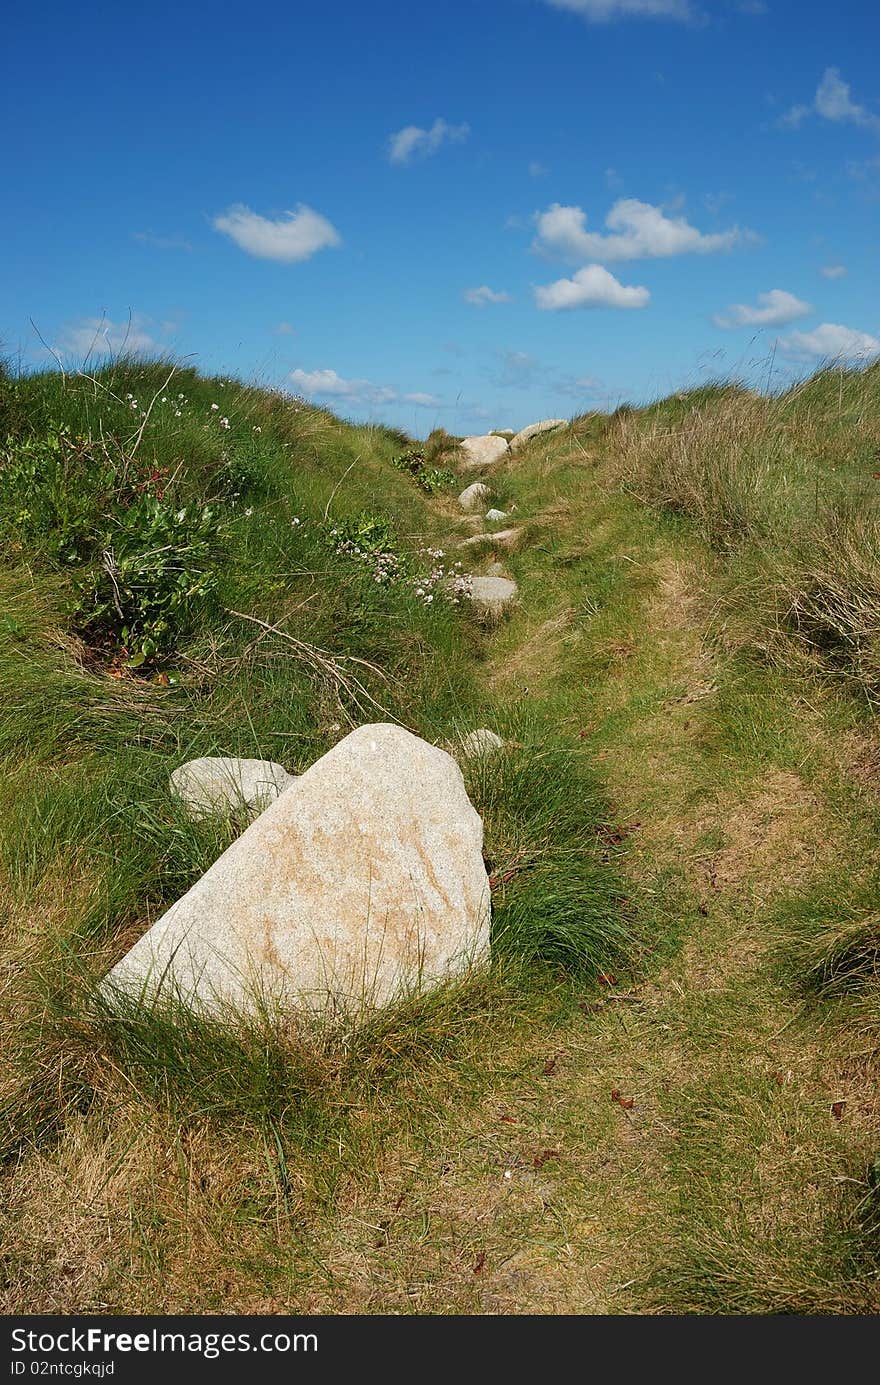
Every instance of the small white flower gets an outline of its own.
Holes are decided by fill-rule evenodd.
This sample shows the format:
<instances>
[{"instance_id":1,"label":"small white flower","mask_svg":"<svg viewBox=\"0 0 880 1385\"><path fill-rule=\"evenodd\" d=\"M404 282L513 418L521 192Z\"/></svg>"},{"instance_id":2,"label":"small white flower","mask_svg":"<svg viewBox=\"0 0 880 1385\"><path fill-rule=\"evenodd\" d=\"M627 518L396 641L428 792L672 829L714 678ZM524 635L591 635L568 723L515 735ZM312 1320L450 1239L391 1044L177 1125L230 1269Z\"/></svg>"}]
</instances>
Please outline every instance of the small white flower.
<instances>
[{"instance_id":1,"label":"small white flower","mask_svg":"<svg viewBox=\"0 0 880 1385\"><path fill-rule=\"evenodd\" d=\"M182 410L176 409L175 412L175 417L179 417L178 418L182 416L181 411Z\"/></svg>"},{"instance_id":2,"label":"small white flower","mask_svg":"<svg viewBox=\"0 0 880 1385\"><path fill-rule=\"evenodd\" d=\"M162 396L161 401L159 401L163 404L168 402L167 400L167 396Z\"/></svg>"},{"instance_id":3,"label":"small white flower","mask_svg":"<svg viewBox=\"0 0 880 1385\"><path fill-rule=\"evenodd\" d=\"M259 434L262 430L260 425L254 425L252 431Z\"/></svg>"},{"instance_id":4,"label":"small white flower","mask_svg":"<svg viewBox=\"0 0 880 1385\"><path fill-rule=\"evenodd\" d=\"M219 409L219 405L215 403L212 403L210 407L212 411L218 411Z\"/></svg>"},{"instance_id":5,"label":"small white flower","mask_svg":"<svg viewBox=\"0 0 880 1385\"><path fill-rule=\"evenodd\" d=\"M254 512L252 507L250 507L245 510L244 514L247 519L252 516Z\"/></svg>"},{"instance_id":6,"label":"small white flower","mask_svg":"<svg viewBox=\"0 0 880 1385\"><path fill-rule=\"evenodd\" d=\"M508 1169L504 1171L503 1177L506 1181L512 1179L512 1170Z\"/></svg>"},{"instance_id":7,"label":"small white flower","mask_svg":"<svg viewBox=\"0 0 880 1385\"><path fill-rule=\"evenodd\" d=\"M220 426L225 429L229 429L230 425L229 419L223 416L219 421Z\"/></svg>"}]
</instances>

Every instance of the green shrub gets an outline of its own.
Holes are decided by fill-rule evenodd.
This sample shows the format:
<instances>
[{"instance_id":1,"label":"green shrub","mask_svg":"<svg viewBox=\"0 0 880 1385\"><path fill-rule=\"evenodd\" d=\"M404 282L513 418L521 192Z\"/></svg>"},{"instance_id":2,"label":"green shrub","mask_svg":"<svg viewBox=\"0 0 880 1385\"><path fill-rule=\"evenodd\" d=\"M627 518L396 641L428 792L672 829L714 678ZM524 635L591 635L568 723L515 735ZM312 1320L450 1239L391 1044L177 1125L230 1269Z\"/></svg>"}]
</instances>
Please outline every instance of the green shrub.
<instances>
[{"instance_id":1,"label":"green shrub","mask_svg":"<svg viewBox=\"0 0 880 1385\"><path fill-rule=\"evenodd\" d=\"M130 669L171 658L216 586L216 573L211 566L220 530L218 516L211 507L190 505L178 510L169 500L145 493L130 506L112 515L102 540L105 544L100 559L80 585L75 617L78 627L94 644L124 653Z\"/></svg>"},{"instance_id":2,"label":"green shrub","mask_svg":"<svg viewBox=\"0 0 880 1385\"><path fill-rule=\"evenodd\" d=\"M393 459L392 464L396 469L412 476L419 488L426 494L433 494L435 491L450 487L457 479L451 470L433 465L429 465L428 459L424 450L411 450Z\"/></svg>"},{"instance_id":3,"label":"green shrub","mask_svg":"<svg viewBox=\"0 0 880 1385\"><path fill-rule=\"evenodd\" d=\"M105 448L72 439L63 425L41 436L14 441L9 439L0 452L0 531L8 545L34 547L61 565L74 565L88 560L99 541L99 533L107 508L119 491L119 475Z\"/></svg>"}]
</instances>

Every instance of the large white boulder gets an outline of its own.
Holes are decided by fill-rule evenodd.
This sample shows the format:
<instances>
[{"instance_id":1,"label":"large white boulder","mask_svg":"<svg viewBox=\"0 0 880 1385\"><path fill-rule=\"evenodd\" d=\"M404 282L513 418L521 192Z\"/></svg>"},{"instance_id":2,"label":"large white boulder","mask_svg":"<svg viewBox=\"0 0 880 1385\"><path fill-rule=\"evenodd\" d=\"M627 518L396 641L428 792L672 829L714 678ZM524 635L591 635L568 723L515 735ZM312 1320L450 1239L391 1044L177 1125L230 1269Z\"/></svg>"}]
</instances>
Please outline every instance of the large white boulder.
<instances>
[{"instance_id":1,"label":"large white boulder","mask_svg":"<svg viewBox=\"0 0 880 1385\"><path fill-rule=\"evenodd\" d=\"M516 452L535 436L567 425L568 420L562 419L547 419L529 425L518 432L510 442L510 452Z\"/></svg>"},{"instance_id":2,"label":"large white boulder","mask_svg":"<svg viewBox=\"0 0 880 1385\"><path fill-rule=\"evenodd\" d=\"M511 579L493 575L473 576L471 583L470 598L478 616L488 623L496 623L506 614L515 600L517 593L517 584Z\"/></svg>"},{"instance_id":3,"label":"large white boulder","mask_svg":"<svg viewBox=\"0 0 880 1385\"><path fill-rule=\"evenodd\" d=\"M461 457L461 469L465 471L481 468L497 462L509 452L509 445L507 439L491 434L464 437L459 445Z\"/></svg>"},{"instance_id":4,"label":"large white boulder","mask_svg":"<svg viewBox=\"0 0 880 1385\"><path fill-rule=\"evenodd\" d=\"M490 487L480 482L474 482L463 490L458 498L458 503L463 510L469 513L476 511L489 499L492 493Z\"/></svg>"},{"instance_id":5,"label":"large white boulder","mask_svg":"<svg viewBox=\"0 0 880 1385\"><path fill-rule=\"evenodd\" d=\"M192 1008L221 1016L262 1012L264 1006L354 1015L458 975L486 959L489 946L490 891L482 856L483 823L469 800L458 765L450 755L397 726L379 723L354 730L299 778L295 792L281 794L180 900L156 921L104 980L103 991L110 1000L121 991L146 1003L172 995Z\"/></svg>"},{"instance_id":6,"label":"large white boulder","mask_svg":"<svg viewBox=\"0 0 880 1385\"><path fill-rule=\"evenodd\" d=\"M174 770L169 778L172 794L182 801L191 817L201 817L213 814L242 812L250 817L256 816L297 779L278 764L266 760L222 756L218 757L202 757L188 762Z\"/></svg>"}]
</instances>

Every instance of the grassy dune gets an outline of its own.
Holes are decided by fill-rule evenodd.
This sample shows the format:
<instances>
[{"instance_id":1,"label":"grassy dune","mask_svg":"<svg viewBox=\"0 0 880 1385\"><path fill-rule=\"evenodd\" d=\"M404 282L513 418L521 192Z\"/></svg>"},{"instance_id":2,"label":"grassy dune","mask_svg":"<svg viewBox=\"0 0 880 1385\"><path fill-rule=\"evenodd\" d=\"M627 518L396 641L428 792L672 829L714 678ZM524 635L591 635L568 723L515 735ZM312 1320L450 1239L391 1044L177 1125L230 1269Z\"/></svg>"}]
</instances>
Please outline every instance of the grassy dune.
<instances>
[{"instance_id":1,"label":"grassy dune","mask_svg":"<svg viewBox=\"0 0 880 1385\"><path fill-rule=\"evenodd\" d=\"M0 383L0 876L4 1306L6 1311L679 1312L866 1312L878 1307L878 937L875 848L880 810L875 704L880 686L877 464L880 371L828 372L774 400L722 385L609 416L587 415L498 468L490 480L502 509L515 504L527 541L505 560L520 585L519 609L494 633L430 590L435 552L467 533L442 475L429 495L394 461L414 446L400 434L346 424L302 401L133 360L66 380L54 373ZM506 736L506 752L466 771L492 865L494 961L487 975L384 1014L355 1032L252 1025L234 1035L183 1015L106 1017L94 1004L94 982L226 846L240 823L191 824L167 795L169 769L202 753L262 755L302 771L357 723L392 718L441 745L482 724ZM444 470L449 440L435 437L424 464Z\"/></svg>"}]
</instances>

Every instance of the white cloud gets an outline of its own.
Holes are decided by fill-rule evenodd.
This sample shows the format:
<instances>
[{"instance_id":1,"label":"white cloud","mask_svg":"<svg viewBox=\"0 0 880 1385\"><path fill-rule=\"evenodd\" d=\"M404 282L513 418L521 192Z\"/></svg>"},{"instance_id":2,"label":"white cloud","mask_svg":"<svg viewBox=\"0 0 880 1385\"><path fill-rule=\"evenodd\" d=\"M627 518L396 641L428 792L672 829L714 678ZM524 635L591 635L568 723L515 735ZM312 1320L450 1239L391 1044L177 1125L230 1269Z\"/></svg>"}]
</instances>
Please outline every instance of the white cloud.
<instances>
[{"instance_id":1,"label":"white cloud","mask_svg":"<svg viewBox=\"0 0 880 1385\"><path fill-rule=\"evenodd\" d=\"M548 253L560 254L572 259L611 262L642 258L661 258L688 253L709 253L727 250L741 242L756 239L753 233L735 227L723 232L703 234L683 217L670 217L659 207L633 199L620 199L613 205L605 220L605 225L614 234L606 235L586 230L587 216L580 207L555 204L537 216L538 235L533 248Z\"/></svg>"},{"instance_id":2,"label":"white cloud","mask_svg":"<svg viewBox=\"0 0 880 1385\"><path fill-rule=\"evenodd\" d=\"M551 7L575 13L592 23L603 23L622 18L645 17L670 19L685 22L699 17L700 13L688 0L545 0Z\"/></svg>"},{"instance_id":3,"label":"white cloud","mask_svg":"<svg viewBox=\"0 0 880 1385\"><path fill-rule=\"evenodd\" d=\"M83 361L88 357L96 358L108 355L157 353L163 350L162 345L148 329L151 320L134 314L130 320L123 323L115 323L105 317L86 318L67 326L62 333L59 345L63 352Z\"/></svg>"},{"instance_id":4,"label":"white cloud","mask_svg":"<svg viewBox=\"0 0 880 1385\"><path fill-rule=\"evenodd\" d=\"M281 321L276 326L274 330L276 335L288 335L293 334L295 330L290 322L286 321Z\"/></svg>"},{"instance_id":5,"label":"white cloud","mask_svg":"<svg viewBox=\"0 0 880 1385\"><path fill-rule=\"evenodd\" d=\"M880 340L869 334L838 324L824 323L809 332L795 332L779 339L778 345L783 354L797 360L827 359L832 360L867 360L880 354Z\"/></svg>"},{"instance_id":6,"label":"white cloud","mask_svg":"<svg viewBox=\"0 0 880 1385\"><path fill-rule=\"evenodd\" d=\"M792 107L779 118L779 124L786 127L797 129L812 112L812 107L804 104L797 104Z\"/></svg>"},{"instance_id":7,"label":"white cloud","mask_svg":"<svg viewBox=\"0 0 880 1385\"><path fill-rule=\"evenodd\" d=\"M495 291L485 284L478 287L466 289L463 294L464 301L478 307L484 307L490 304L498 304L510 302L510 295L504 291Z\"/></svg>"},{"instance_id":8,"label":"white cloud","mask_svg":"<svg viewBox=\"0 0 880 1385\"><path fill-rule=\"evenodd\" d=\"M823 266L820 271L823 276L829 279L839 279L846 276L848 271L845 265L837 263Z\"/></svg>"},{"instance_id":9,"label":"white cloud","mask_svg":"<svg viewBox=\"0 0 880 1385\"><path fill-rule=\"evenodd\" d=\"M880 117L868 111L866 107L852 101L849 84L843 81L838 68L828 68L824 73L816 92L815 105L817 112L826 119L833 121L851 121L857 124L880 130Z\"/></svg>"},{"instance_id":10,"label":"white cloud","mask_svg":"<svg viewBox=\"0 0 880 1385\"><path fill-rule=\"evenodd\" d=\"M537 160L531 160L528 166L528 172L530 176L535 178L544 176L549 172L548 168Z\"/></svg>"},{"instance_id":11,"label":"white cloud","mask_svg":"<svg viewBox=\"0 0 880 1385\"><path fill-rule=\"evenodd\" d=\"M427 157L436 152L445 143L459 143L464 141L470 133L470 128L466 123L451 125L442 118L438 117L430 128L426 129L414 125L408 126L392 134L388 140L388 160L394 164L406 164L418 159Z\"/></svg>"},{"instance_id":12,"label":"white cloud","mask_svg":"<svg viewBox=\"0 0 880 1385\"><path fill-rule=\"evenodd\" d=\"M795 105L781 117L780 123L791 128L798 128L808 116L814 113L827 120L838 123L848 122L880 133L880 116L852 99L850 85L842 79L838 67L829 67L825 71L819 83L812 103Z\"/></svg>"},{"instance_id":13,"label":"white cloud","mask_svg":"<svg viewBox=\"0 0 880 1385\"><path fill-rule=\"evenodd\" d=\"M245 252L256 257L286 263L305 261L322 249L341 244L341 237L330 221L304 204L274 220L262 216L242 204L236 204L214 218L212 224L215 229L227 236Z\"/></svg>"},{"instance_id":14,"label":"white cloud","mask_svg":"<svg viewBox=\"0 0 880 1385\"><path fill-rule=\"evenodd\" d=\"M346 379L330 368L321 368L309 372L298 367L290 373L289 380L299 394L309 398L319 397L343 400L356 405L374 405L399 402L412 404L422 407L439 407L440 401L433 395L421 392L401 393L391 386L377 385L366 379L356 378Z\"/></svg>"},{"instance_id":15,"label":"white cloud","mask_svg":"<svg viewBox=\"0 0 880 1385\"><path fill-rule=\"evenodd\" d=\"M624 286L606 269L596 263L579 269L571 278L562 278L549 285L537 287L534 292L538 309L554 311L577 308L608 307L622 309L644 308L651 299L648 288Z\"/></svg>"},{"instance_id":16,"label":"white cloud","mask_svg":"<svg viewBox=\"0 0 880 1385\"><path fill-rule=\"evenodd\" d=\"M812 313L812 306L788 292L778 288L757 295L757 305L733 304L728 307L726 315L716 314L712 319L719 328L730 329L746 326L780 326Z\"/></svg>"},{"instance_id":17,"label":"white cloud","mask_svg":"<svg viewBox=\"0 0 880 1385\"><path fill-rule=\"evenodd\" d=\"M305 395L334 395L343 396L358 392L359 388L366 384L367 381L347 380L339 376L336 371L328 368L320 369L308 372L298 368L290 373L290 381Z\"/></svg>"},{"instance_id":18,"label":"white cloud","mask_svg":"<svg viewBox=\"0 0 880 1385\"><path fill-rule=\"evenodd\" d=\"M581 401L594 398L598 395L604 393L605 388L600 380L595 377L587 375L578 377L569 375L558 375L552 378L552 387L557 394Z\"/></svg>"}]
</instances>

